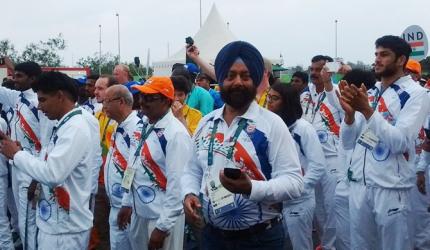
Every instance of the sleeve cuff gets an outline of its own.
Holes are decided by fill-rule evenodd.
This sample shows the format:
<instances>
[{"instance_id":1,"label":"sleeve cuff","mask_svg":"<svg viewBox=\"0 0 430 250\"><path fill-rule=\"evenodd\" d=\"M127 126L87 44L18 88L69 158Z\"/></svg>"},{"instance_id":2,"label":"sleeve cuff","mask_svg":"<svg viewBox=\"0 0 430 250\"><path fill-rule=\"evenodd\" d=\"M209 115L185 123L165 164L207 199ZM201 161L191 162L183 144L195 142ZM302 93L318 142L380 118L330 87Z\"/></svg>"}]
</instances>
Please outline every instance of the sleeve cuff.
<instances>
[{"instance_id":1,"label":"sleeve cuff","mask_svg":"<svg viewBox=\"0 0 430 250\"><path fill-rule=\"evenodd\" d=\"M263 181L251 180L252 188L251 187L251 192L249 196L249 199L253 201L259 201L263 200L265 196L264 187L264 183Z\"/></svg>"}]
</instances>

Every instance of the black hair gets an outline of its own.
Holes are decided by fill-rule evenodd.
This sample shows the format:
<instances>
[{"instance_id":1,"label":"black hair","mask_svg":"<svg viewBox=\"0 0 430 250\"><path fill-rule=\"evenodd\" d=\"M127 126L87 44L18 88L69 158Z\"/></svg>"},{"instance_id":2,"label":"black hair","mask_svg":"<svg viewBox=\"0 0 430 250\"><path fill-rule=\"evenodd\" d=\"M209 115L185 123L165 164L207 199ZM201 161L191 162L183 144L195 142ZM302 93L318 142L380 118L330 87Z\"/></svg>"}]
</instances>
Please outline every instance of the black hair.
<instances>
[{"instance_id":1,"label":"black hair","mask_svg":"<svg viewBox=\"0 0 430 250\"><path fill-rule=\"evenodd\" d=\"M75 102L78 100L78 88L75 83L74 80L63 73L55 71L45 72L40 75L36 81L32 86L32 89L36 92L40 91L44 93L54 93L60 90L66 92L72 101Z\"/></svg>"},{"instance_id":2,"label":"black hair","mask_svg":"<svg viewBox=\"0 0 430 250\"><path fill-rule=\"evenodd\" d=\"M26 62L25 62L17 64L14 69L15 71L19 71L24 73L29 77L38 77L42 72L42 71L41 67L37 63L30 61Z\"/></svg>"},{"instance_id":3,"label":"black hair","mask_svg":"<svg viewBox=\"0 0 430 250\"><path fill-rule=\"evenodd\" d=\"M405 67L410 55L412 51L411 46L403 39L397 36L390 35L386 35L377 39L375 42L375 48L380 47L387 48L391 50L395 53L396 57L396 59L404 55L406 59L403 68Z\"/></svg>"},{"instance_id":4,"label":"black hair","mask_svg":"<svg viewBox=\"0 0 430 250\"><path fill-rule=\"evenodd\" d=\"M174 87L175 91L181 91L185 93L185 94L189 94L191 90L191 86L189 81L183 76L182 75L178 75L176 76L172 76L170 77Z\"/></svg>"},{"instance_id":5,"label":"black hair","mask_svg":"<svg viewBox=\"0 0 430 250\"><path fill-rule=\"evenodd\" d=\"M296 120L300 119L303 113L300 101L300 95L298 91L294 87L289 84L281 83L276 83L271 87L274 91L278 92L281 97L282 101L282 105L281 109L278 114L284 121L288 126L292 125Z\"/></svg>"},{"instance_id":6,"label":"black hair","mask_svg":"<svg viewBox=\"0 0 430 250\"><path fill-rule=\"evenodd\" d=\"M99 75L97 74L92 74L88 76L87 79L93 80L97 80L99 77Z\"/></svg>"},{"instance_id":7,"label":"black hair","mask_svg":"<svg viewBox=\"0 0 430 250\"><path fill-rule=\"evenodd\" d=\"M334 58L332 58L329 56L319 55L315 55L317 56L314 56L311 60L312 63L318 62L319 61L323 61L321 60L331 62L335 61L332 59Z\"/></svg>"},{"instance_id":8,"label":"black hair","mask_svg":"<svg viewBox=\"0 0 430 250\"><path fill-rule=\"evenodd\" d=\"M292 77L296 77L301 79L303 82L303 83L307 84L309 80L308 74L304 72L300 71L297 71L293 73Z\"/></svg>"},{"instance_id":9,"label":"black hair","mask_svg":"<svg viewBox=\"0 0 430 250\"><path fill-rule=\"evenodd\" d=\"M171 76L181 76L185 77L190 83L193 79L193 78L189 72L186 68L182 66L183 67L177 67L173 69Z\"/></svg>"},{"instance_id":10,"label":"black hair","mask_svg":"<svg viewBox=\"0 0 430 250\"><path fill-rule=\"evenodd\" d=\"M2 87L3 86L9 89L15 89L15 82L13 80L9 80L9 79L5 81L2 83Z\"/></svg>"},{"instance_id":11,"label":"black hair","mask_svg":"<svg viewBox=\"0 0 430 250\"><path fill-rule=\"evenodd\" d=\"M346 73L342 79L346 81L350 84L352 84L358 87L360 87L362 83L366 86L367 90L373 88L376 82L376 77L374 73L374 72L369 71L360 69L354 69Z\"/></svg>"}]
</instances>

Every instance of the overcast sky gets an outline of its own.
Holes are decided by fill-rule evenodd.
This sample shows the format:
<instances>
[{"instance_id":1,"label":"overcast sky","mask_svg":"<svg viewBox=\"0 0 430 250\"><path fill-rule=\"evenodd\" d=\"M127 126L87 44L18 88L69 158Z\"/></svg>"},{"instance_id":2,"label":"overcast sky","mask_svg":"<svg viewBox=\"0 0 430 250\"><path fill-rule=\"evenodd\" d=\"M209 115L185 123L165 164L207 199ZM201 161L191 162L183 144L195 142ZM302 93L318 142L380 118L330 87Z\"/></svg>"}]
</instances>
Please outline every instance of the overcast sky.
<instances>
[{"instance_id":1,"label":"overcast sky","mask_svg":"<svg viewBox=\"0 0 430 250\"><path fill-rule=\"evenodd\" d=\"M387 34L400 35L408 25L418 24L430 35L430 0L410 0L404 1L382 0L342 1L329 0L202 0L202 11L203 21L207 16L214 2L220 13L238 39L252 42L267 58L278 58L281 52L286 66L301 65L307 67L312 56L318 54L334 55L334 20L338 18L338 55L348 61L360 60L369 64L373 62L374 42L378 37ZM80 58L98 52L99 24L102 25L102 51L117 54L117 18L114 13L120 13L121 50L121 60L131 62L134 56L140 56L142 61L146 61L147 49L151 48L151 62L167 58L167 44L170 44L170 54L176 53L184 44L184 38L189 35L193 35L199 30L199 0L45 0L32 1L26 0L3 0L1 4L2 29L0 27L0 39L10 39L20 52L27 43L48 39L62 32L69 48L63 53L65 65L70 66Z\"/></svg>"}]
</instances>

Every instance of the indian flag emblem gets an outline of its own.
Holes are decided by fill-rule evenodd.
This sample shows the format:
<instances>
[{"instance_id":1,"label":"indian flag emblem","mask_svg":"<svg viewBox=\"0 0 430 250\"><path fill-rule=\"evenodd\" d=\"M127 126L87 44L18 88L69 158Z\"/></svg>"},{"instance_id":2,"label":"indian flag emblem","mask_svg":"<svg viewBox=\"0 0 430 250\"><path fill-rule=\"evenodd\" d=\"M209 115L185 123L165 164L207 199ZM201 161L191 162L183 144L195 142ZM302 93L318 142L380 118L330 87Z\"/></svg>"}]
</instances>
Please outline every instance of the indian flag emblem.
<instances>
[{"instance_id":1,"label":"indian flag emblem","mask_svg":"<svg viewBox=\"0 0 430 250\"><path fill-rule=\"evenodd\" d=\"M423 41L419 41L415 42L411 42L409 43L412 49L412 53L409 55L413 57L418 56L425 56L424 43Z\"/></svg>"}]
</instances>

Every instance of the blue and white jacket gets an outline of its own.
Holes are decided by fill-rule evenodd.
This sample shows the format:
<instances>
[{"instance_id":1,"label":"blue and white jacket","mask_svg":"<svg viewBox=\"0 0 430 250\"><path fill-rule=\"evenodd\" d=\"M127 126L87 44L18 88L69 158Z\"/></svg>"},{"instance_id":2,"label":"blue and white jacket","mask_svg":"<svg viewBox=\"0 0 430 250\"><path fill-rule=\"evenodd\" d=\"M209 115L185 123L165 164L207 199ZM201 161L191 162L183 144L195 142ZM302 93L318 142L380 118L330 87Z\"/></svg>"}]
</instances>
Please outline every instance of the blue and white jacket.
<instances>
[{"instance_id":1,"label":"blue and white jacket","mask_svg":"<svg viewBox=\"0 0 430 250\"><path fill-rule=\"evenodd\" d=\"M430 105L429 97L426 90L417 84L408 76L404 76L399 79L388 87L385 91L381 91L381 82L376 83L375 87L368 91L369 104L374 107L375 111L368 121L361 113L356 112L354 123L348 126L344 121L341 126L341 138L343 146L347 150L352 150L348 173L348 177L350 181L372 186L395 189L404 188L412 188L415 182L415 168L414 164L415 152L415 140L420 129L429 111ZM368 129L380 140L374 149L370 150L356 142L360 135L364 133Z\"/></svg>"},{"instance_id":2,"label":"blue and white jacket","mask_svg":"<svg viewBox=\"0 0 430 250\"><path fill-rule=\"evenodd\" d=\"M186 167L181 181L184 196L190 193L197 195L201 194L203 198L203 211L206 221L215 227L226 230L240 230L276 217L282 213L276 205L284 201L297 198L302 194L303 182L299 161L294 141L285 124L280 117L253 102L244 114L235 118L229 127L223 117L224 108L218 109L208 114L201 120L194 136L194 152L191 164ZM227 161L244 171L251 177L252 189L249 197L235 193L236 208L228 212L222 213L215 216L212 207L206 187L210 176L214 177L219 176L219 172L224 169ZM230 143L242 119L247 119L247 125L240 134L234 148L232 159L226 160L227 152L231 147ZM208 153L209 143L215 121L219 121L215 137L213 157L213 166L208 165Z\"/></svg>"}]
</instances>

